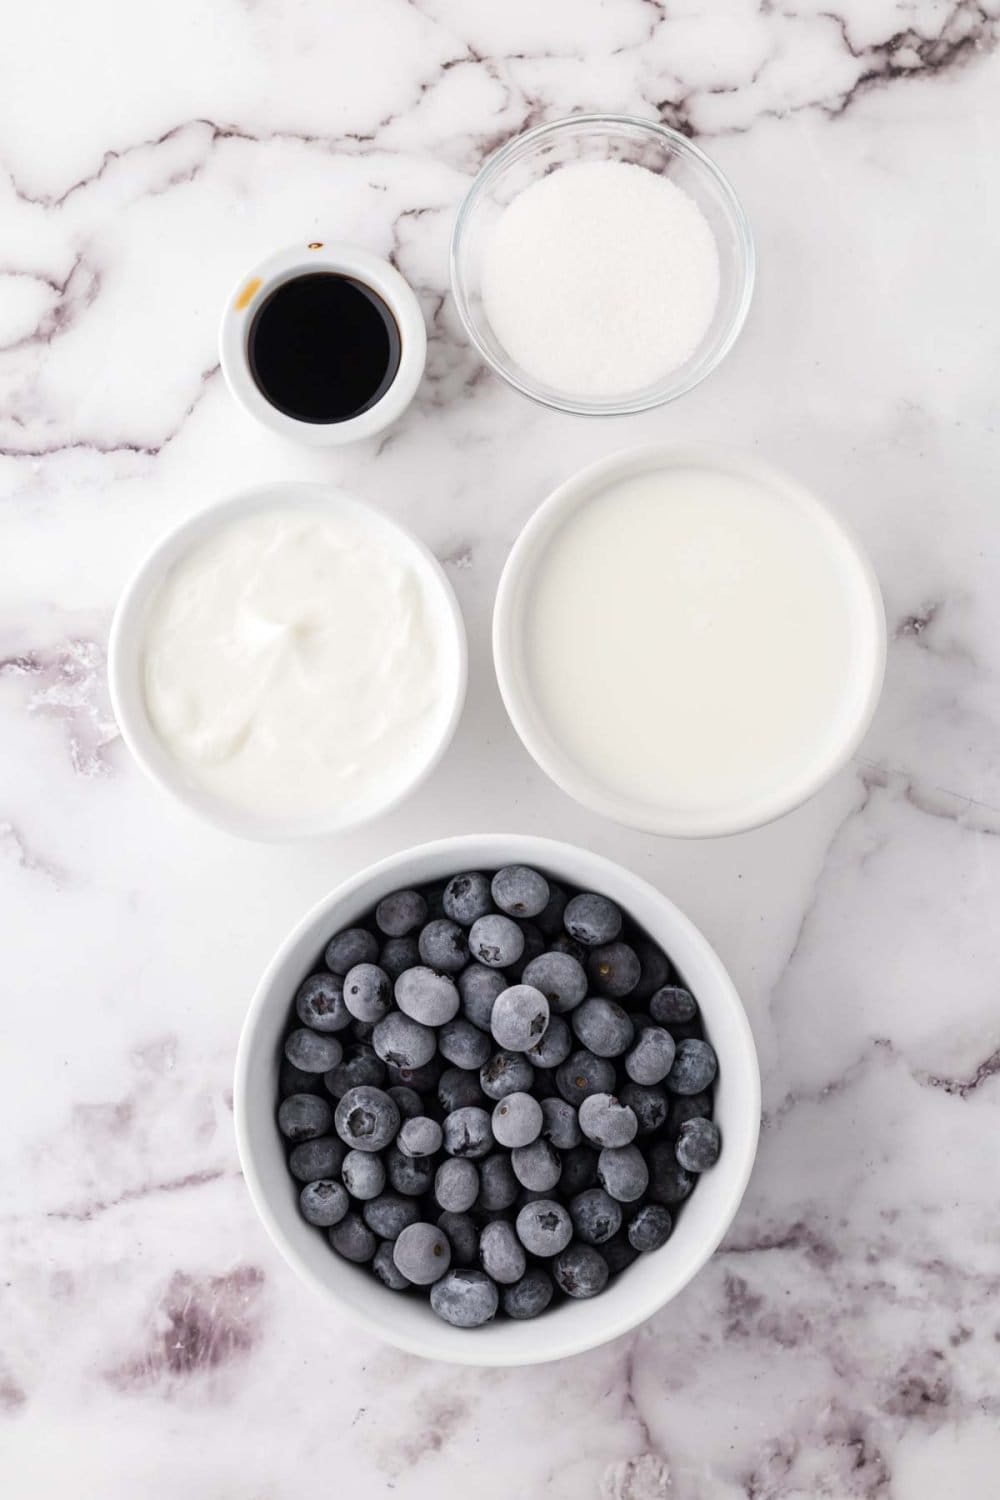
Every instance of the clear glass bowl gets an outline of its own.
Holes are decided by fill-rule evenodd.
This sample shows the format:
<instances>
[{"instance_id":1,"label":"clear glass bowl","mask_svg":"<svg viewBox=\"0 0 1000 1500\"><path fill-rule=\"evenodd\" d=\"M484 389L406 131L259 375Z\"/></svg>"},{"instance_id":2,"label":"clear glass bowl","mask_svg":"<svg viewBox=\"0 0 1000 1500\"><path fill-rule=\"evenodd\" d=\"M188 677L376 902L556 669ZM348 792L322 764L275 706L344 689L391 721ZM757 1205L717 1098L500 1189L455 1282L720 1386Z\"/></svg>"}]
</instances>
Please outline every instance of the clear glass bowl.
<instances>
[{"instance_id":1,"label":"clear glass bowl","mask_svg":"<svg viewBox=\"0 0 1000 1500\"><path fill-rule=\"evenodd\" d=\"M732 188L718 167L689 139L661 125L630 116L581 114L540 126L513 139L488 158L477 175L458 213L451 245L451 284L459 313L470 339L489 366L518 390L541 404L574 413L597 415L623 414L648 409L675 399L705 378L731 348L746 318L754 284L755 254L748 221ZM482 297L483 256L492 230L504 208L522 191L557 167L574 162L608 159L637 164L668 177L696 201L714 233L719 253L720 291L713 319L700 345L687 360L651 385L615 397L589 398L540 383L511 358L491 328Z\"/></svg>"}]
</instances>

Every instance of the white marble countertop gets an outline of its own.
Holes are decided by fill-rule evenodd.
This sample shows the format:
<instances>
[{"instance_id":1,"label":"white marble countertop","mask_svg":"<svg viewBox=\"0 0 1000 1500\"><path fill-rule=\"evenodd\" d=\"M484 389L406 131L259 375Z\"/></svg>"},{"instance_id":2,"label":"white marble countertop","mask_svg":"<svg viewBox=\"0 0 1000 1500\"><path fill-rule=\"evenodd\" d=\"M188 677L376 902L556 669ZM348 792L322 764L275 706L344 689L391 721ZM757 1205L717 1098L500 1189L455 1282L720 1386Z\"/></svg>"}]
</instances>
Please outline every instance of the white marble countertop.
<instances>
[{"instance_id":1,"label":"white marble countertop","mask_svg":"<svg viewBox=\"0 0 1000 1500\"><path fill-rule=\"evenodd\" d=\"M58 0L9 12L0 57L0 1159L0 1483L11 1500L296 1500L307 1494L557 1500L983 1500L998 1493L1000 932L1000 573L997 540L1000 7L996 0L788 0L668 0L177 0L168 6ZM531 829L587 844L640 870L683 905L717 945L745 996L762 1056L766 1117L757 1170L727 1244L686 1292L634 1337L557 1367L483 1374L427 1364L378 1346L323 1311L277 1259L245 1195L235 1156L229 1094L234 1047L249 993L266 959L297 916L347 872L411 841L485 827ZM587 460L643 439L723 439L753 448L822 491L861 533L882 578L892 637L884 702L857 762L804 810L757 834L697 845L642 837L588 816L544 781L504 720L487 651L492 591L511 539L551 486ZM138 556L164 528L218 494L271 475L342 481L411 524L447 562L469 624L472 672L468 708L451 754L409 805L354 836L309 847L247 847L195 823L147 787L118 740L103 685L104 644L116 594ZM588 422L535 408L486 374L460 336L447 291L447 240L457 204L486 151L530 123L587 107L630 111L689 130L731 176L753 223L761 262L746 333L719 372L677 405L636 418ZM223 389L216 360L216 316L239 271L274 246L316 236L351 238L392 256L420 292L431 335L428 375L415 405L386 441L323 454L293 450L250 424Z\"/></svg>"}]
</instances>

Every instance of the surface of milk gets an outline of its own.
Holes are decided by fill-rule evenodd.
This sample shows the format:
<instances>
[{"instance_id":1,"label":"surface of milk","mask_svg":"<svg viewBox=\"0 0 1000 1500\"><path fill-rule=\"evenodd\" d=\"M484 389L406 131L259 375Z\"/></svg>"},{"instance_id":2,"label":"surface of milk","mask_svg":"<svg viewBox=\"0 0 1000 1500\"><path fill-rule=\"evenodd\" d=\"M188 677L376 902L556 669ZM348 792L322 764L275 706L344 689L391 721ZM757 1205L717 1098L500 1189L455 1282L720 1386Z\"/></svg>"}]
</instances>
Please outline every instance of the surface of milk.
<instances>
[{"instance_id":1,"label":"surface of milk","mask_svg":"<svg viewBox=\"0 0 1000 1500\"><path fill-rule=\"evenodd\" d=\"M535 567L524 612L525 667L536 709L553 743L594 782L611 793L655 806L693 810L728 808L787 785L825 757L855 706L859 651L856 606L857 564L841 532L824 517L756 479L722 469L664 468L615 482L573 511L551 536Z\"/></svg>"},{"instance_id":2,"label":"surface of milk","mask_svg":"<svg viewBox=\"0 0 1000 1500\"><path fill-rule=\"evenodd\" d=\"M143 665L145 698L150 721L167 751L186 768L189 779L229 804L265 814L291 816L362 803L409 779L440 731L442 692L441 645L421 578L397 546L361 516L326 515L317 510L276 507L221 524L173 567L153 600L146 626Z\"/></svg>"}]
</instances>

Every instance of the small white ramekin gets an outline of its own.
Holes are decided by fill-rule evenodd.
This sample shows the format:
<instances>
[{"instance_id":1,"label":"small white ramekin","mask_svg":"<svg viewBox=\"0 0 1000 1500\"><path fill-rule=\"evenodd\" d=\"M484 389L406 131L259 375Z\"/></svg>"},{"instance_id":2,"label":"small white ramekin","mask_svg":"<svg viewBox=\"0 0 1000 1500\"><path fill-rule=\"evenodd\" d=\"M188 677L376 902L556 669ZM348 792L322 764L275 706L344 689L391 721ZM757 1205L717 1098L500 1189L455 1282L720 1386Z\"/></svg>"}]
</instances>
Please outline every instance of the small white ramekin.
<instances>
[{"instance_id":1,"label":"small white ramekin","mask_svg":"<svg viewBox=\"0 0 1000 1500\"><path fill-rule=\"evenodd\" d=\"M232 495L201 510L160 539L138 567L121 595L112 623L108 652L108 680L113 711L124 741L141 768L153 782L204 819L237 836L264 841L281 841L336 833L368 821L396 806L430 775L450 743L462 712L467 680L467 645L463 619L455 595L440 563L420 540L379 510L329 485L281 481ZM325 515L359 517L417 572L426 590L444 653L440 731L409 778L364 802L296 818L270 817L227 804L187 777L183 766L168 753L149 720L143 685L143 651L148 611L169 570L207 536L229 521L282 506L317 509Z\"/></svg>"},{"instance_id":2,"label":"small white ramekin","mask_svg":"<svg viewBox=\"0 0 1000 1500\"><path fill-rule=\"evenodd\" d=\"M493 619L493 654L499 686L508 714L521 740L540 768L569 796L607 818L648 833L681 837L726 836L764 825L802 804L850 760L870 725L882 688L886 650L885 615L877 578L861 546L845 523L806 488L751 456L712 446L649 445L616 454L590 465L560 485L533 514L511 549L498 586ZM769 792L735 805L701 809L652 804L611 791L581 767L552 736L530 691L526 663L530 645L524 637L525 608L538 558L570 514L607 487L633 475L667 467L708 468L754 480L778 493L820 525L839 555L854 616L858 646L852 713L844 715L838 738L832 736L826 752L803 764L801 772Z\"/></svg>"},{"instance_id":3,"label":"small white ramekin","mask_svg":"<svg viewBox=\"0 0 1000 1500\"><path fill-rule=\"evenodd\" d=\"M583 848L528 835L488 834L449 838L398 853L349 879L308 913L281 946L261 980L248 1010L237 1053L234 1089L235 1128L242 1169L252 1200L271 1238L289 1265L334 1313L348 1316L374 1336L423 1357L477 1366L517 1366L555 1360L587 1350L630 1331L678 1294L713 1254L737 1212L754 1163L760 1120L760 1080L752 1032L738 995L720 959L693 923L662 893L630 871ZM437 1319L424 1299L390 1292L369 1272L336 1256L321 1233L304 1221L298 1209L299 1186L290 1176L276 1122L278 1068L294 994L302 979L315 968L331 935L357 921L390 891L437 880L464 870L492 870L514 862L536 866L557 881L609 895L663 948L699 1001L706 1034L720 1058L714 1112L723 1141L721 1156L679 1211L672 1236L660 1250L645 1255L615 1278L604 1293L586 1302L568 1300L532 1321L499 1320L481 1329L458 1330Z\"/></svg>"},{"instance_id":4,"label":"small white ramekin","mask_svg":"<svg viewBox=\"0 0 1000 1500\"><path fill-rule=\"evenodd\" d=\"M231 393L249 414L278 434L303 444L319 447L339 445L374 436L395 421L406 409L420 384L426 358L426 328L416 295L401 274L389 263L366 249L346 243L314 241L275 253L241 276L227 300L220 327L219 349L222 372ZM280 285L299 276L324 271L350 276L370 287L387 304L397 322L400 338L400 362L395 378L381 399L367 411L342 422L318 423L302 421L281 412L266 399L252 376L248 354L248 335L255 315L265 298Z\"/></svg>"}]
</instances>

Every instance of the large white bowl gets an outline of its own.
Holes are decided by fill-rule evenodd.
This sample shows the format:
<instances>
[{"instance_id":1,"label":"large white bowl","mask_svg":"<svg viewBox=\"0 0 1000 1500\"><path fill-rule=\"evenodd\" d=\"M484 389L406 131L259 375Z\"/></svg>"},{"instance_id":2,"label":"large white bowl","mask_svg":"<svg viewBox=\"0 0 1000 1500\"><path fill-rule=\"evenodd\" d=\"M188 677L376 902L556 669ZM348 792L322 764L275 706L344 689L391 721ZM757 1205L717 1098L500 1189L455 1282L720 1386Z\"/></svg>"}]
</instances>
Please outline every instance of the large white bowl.
<instances>
[{"instance_id":1,"label":"large white bowl","mask_svg":"<svg viewBox=\"0 0 1000 1500\"><path fill-rule=\"evenodd\" d=\"M878 580L860 544L846 523L804 486L751 455L719 446L652 444L616 453L584 468L556 488L531 517L512 547L498 586L493 619L493 655L498 683L507 712L525 747L542 770L571 797L605 817L648 833L679 837L725 836L761 826L798 807L848 763L869 728L881 693L886 657L885 615ZM524 627L537 564L556 533L573 513L606 488L637 474L669 468L694 468L739 476L762 485L811 522L837 562L854 625L855 654L852 697L822 748L804 752L800 766L781 783L738 802L707 807L659 804L606 787L557 740L531 690L529 664L533 645ZM650 663L650 680L655 682L655 660ZM669 651L669 642L659 642L658 650Z\"/></svg>"},{"instance_id":2,"label":"large white bowl","mask_svg":"<svg viewBox=\"0 0 1000 1500\"><path fill-rule=\"evenodd\" d=\"M108 680L113 711L126 746L149 778L196 814L235 835L264 842L333 834L367 821L397 805L431 773L451 741L463 707L467 676L467 644L461 611L443 568L425 544L389 516L348 493L326 484L279 481L235 494L207 506L161 538L140 564L123 591L112 622L108 654ZM361 518L396 556L404 556L421 580L442 648L442 691L437 734L409 776L373 791L365 800L322 810L313 815L289 817L271 816L229 804L195 782L165 748L149 718L143 686L143 654L148 611L170 569L222 525L255 512L284 507L317 509L323 516Z\"/></svg>"},{"instance_id":3,"label":"large white bowl","mask_svg":"<svg viewBox=\"0 0 1000 1500\"><path fill-rule=\"evenodd\" d=\"M457 836L401 852L351 878L312 909L284 942L265 973L252 1000L240 1040L235 1071L234 1103L237 1143L246 1183L264 1225L287 1262L336 1314L346 1314L372 1334L416 1355L471 1365L511 1366L555 1360L595 1347L636 1327L682 1290L713 1253L736 1214L753 1166L759 1130L760 1084L754 1041L741 1001L720 959L690 920L659 891L621 866L581 848L523 834ZM389 1292L369 1272L337 1257L322 1234L300 1218L297 1185L290 1176L276 1123L278 1067L292 999L300 982L316 966L326 942L338 930L352 924L390 891L473 869L495 869L513 861L537 866L556 880L608 894L664 948L699 1001L706 1032L720 1058L715 1110L724 1143L720 1158L679 1212L673 1236L660 1251L641 1257L594 1300L562 1303L534 1321L501 1320L478 1330L456 1330L437 1319L424 1299Z\"/></svg>"}]
</instances>

